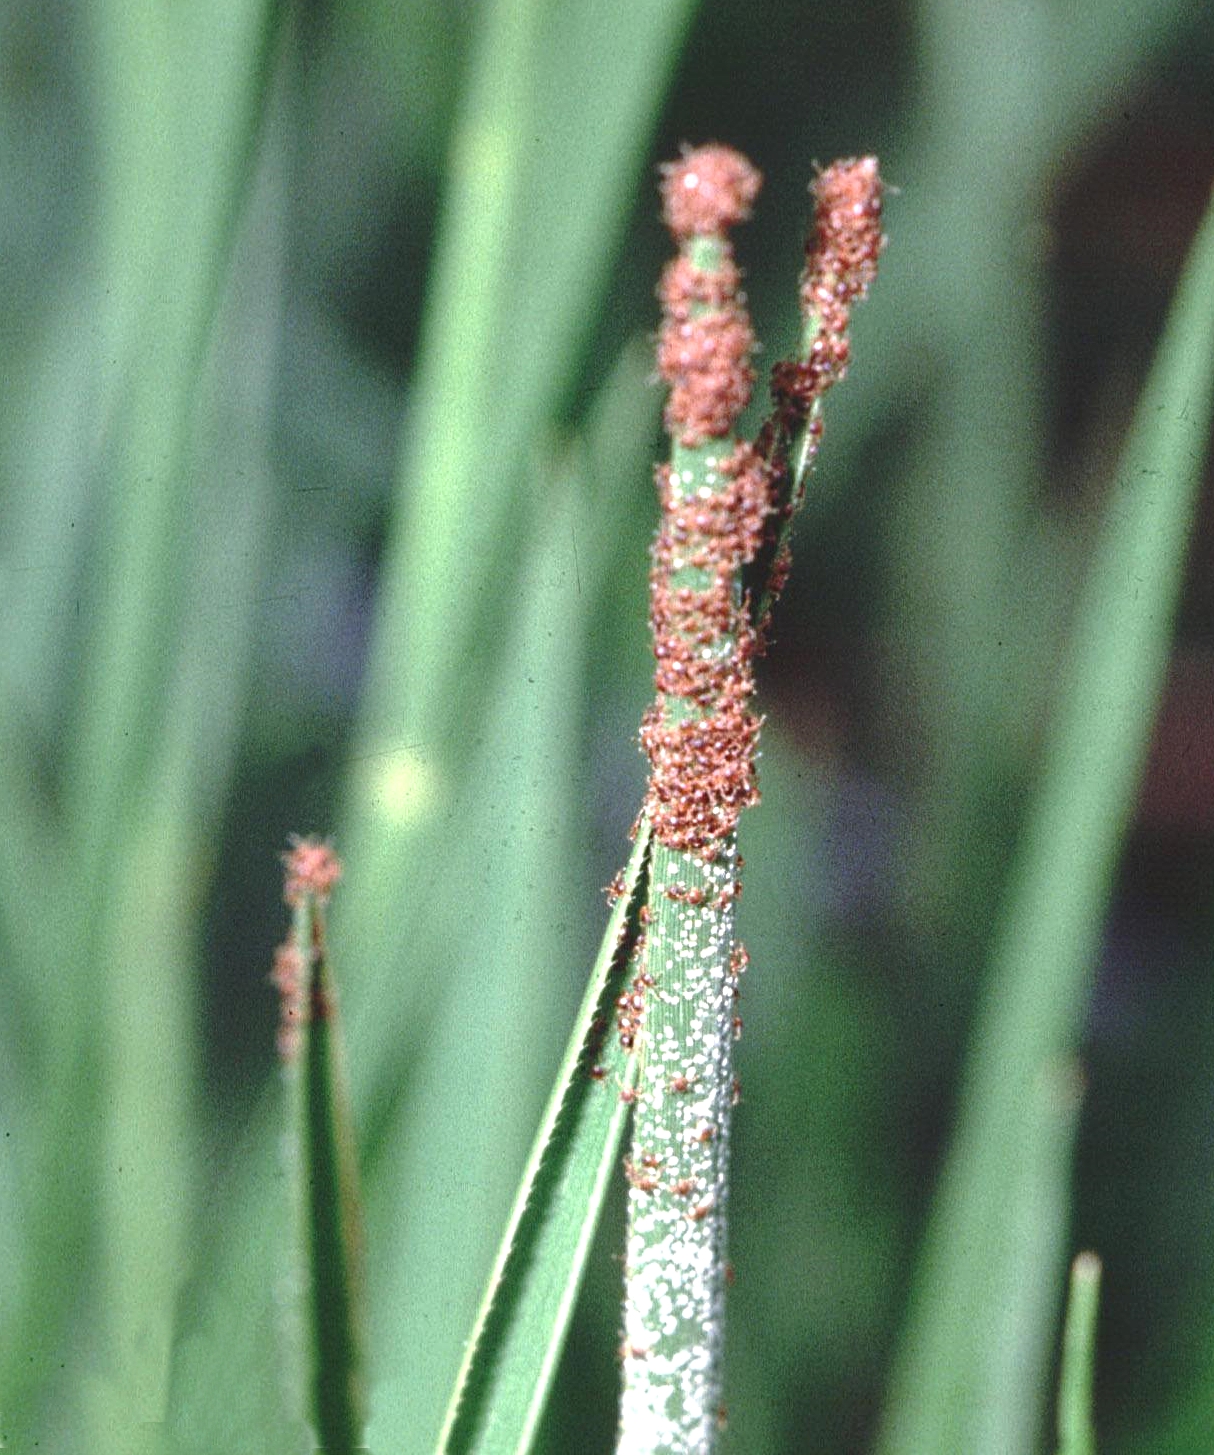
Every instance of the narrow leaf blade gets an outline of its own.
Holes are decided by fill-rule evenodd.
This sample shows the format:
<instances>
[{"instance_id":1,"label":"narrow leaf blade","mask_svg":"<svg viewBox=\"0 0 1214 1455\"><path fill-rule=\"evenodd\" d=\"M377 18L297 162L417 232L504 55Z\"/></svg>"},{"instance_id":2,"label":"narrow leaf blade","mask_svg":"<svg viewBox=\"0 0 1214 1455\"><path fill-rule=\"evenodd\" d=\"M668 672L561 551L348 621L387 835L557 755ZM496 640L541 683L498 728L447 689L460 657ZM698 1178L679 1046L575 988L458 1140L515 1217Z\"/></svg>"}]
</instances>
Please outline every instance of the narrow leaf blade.
<instances>
[{"instance_id":1,"label":"narrow leaf blade","mask_svg":"<svg viewBox=\"0 0 1214 1455\"><path fill-rule=\"evenodd\" d=\"M529 1447L556 1367L626 1119L627 1105L621 1093L633 1084L636 1063L599 1021L628 960L620 944L644 899L650 839L649 821L641 820L624 878L623 892L613 908L550 1100L530 1155L458 1377L440 1439L443 1455L522 1451Z\"/></svg>"},{"instance_id":2,"label":"narrow leaf blade","mask_svg":"<svg viewBox=\"0 0 1214 1455\"><path fill-rule=\"evenodd\" d=\"M1022 1388L1018 1431L998 1433L985 1424L985 1444L972 1436L990 1390L1006 1384L1008 1351L1030 1335L1009 1341L994 1311L1024 1296L1025 1285L1055 1280L1058 1269L1005 1235L1010 1216L1032 1190L1025 1170L1041 1165L1041 1122L1035 1110L1042 1080L1071 1063L1090 995L1091 974L1122 834L1129 815L1162 681L1207 437L1214 372L1214 213L1211 207L1198 234L1141 401L1082 594L1039 788L1027 818L1021 852L995 939L992 970L960 1099L957 1133L941 1180L879 1450L885 1455L911 1455L923 1450L1022 1449L1023 1409L1040 1385L1043 1367ZM1039 1326L1032 1338L1044 1363L1048 1329ZM1049 1300L1031 1299L1039 1320L1049 1318Z\"/></svg>"},{"instance_id":3,"label":"narrow leaf blade","mask_svg":"<svg viewBox=\"0 0 1214 1455\"><path fill-rule=\"evenodd\" d=\"M1080 1253L1072 1264L1067 1308L1063 1336L1058 1405L1058 1455L1095 1455L1096 1446L1093 1419L1093 1390L1096 1326L1100 1290L1101 1262L1094 1253Z\"/></svg>"},{"instance_id":4,"label":"narrow leaf blade","mask_svg":"<svg viewBox=\"0 0 1214 1455\"><path fill-rule=\"evenodd\" d=\"M327 1455L342 1455L360 1448L366 1421L363 1348L364 1322L362 1303L362 1217L354 1136L335 986L324 942L324 926L318 907L306 902L296 914L297 942L314 944L311 993L312 1011L306 1035L304 1125L301 1129L305 1151L308 1237L310 1246L311 1289L309 1331L313 1368L313 1395L317 1429Z\"/></svg>"}]
</instances>

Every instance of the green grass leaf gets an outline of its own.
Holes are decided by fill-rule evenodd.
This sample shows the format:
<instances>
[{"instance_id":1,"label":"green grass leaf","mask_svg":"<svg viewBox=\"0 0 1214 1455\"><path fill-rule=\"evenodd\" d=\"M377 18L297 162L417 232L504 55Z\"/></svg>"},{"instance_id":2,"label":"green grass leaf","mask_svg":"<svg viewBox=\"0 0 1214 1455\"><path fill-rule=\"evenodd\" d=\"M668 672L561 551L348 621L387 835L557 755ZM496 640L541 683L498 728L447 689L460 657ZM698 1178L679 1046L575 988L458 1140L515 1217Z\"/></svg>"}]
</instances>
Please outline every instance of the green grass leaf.
<instances>
[{"instance_id":1,"label":"green grass leaf","mask_svg":"<svg viewBox=\"0 0 1214 1455\"><path fill-rule=\"evenodd\" d=\"M623 10L585 4L552 8L531 0L497 0L482 10L454 136L416 375L413 410L399 456L397 519L385 556L358 734L367 769L352 778L349 822L342 834L357 874L344 916L370 936L379 930L381 896L402 863L427 859L425 818L405 827L384 816L374 755L401 742L419 746L425 773L448 779L465 772L476 750L466 726L475 719L487 649L513 607L525 556L520 547L548 499L531 472L537 444L559 426L594 329L657 111L693 5L690 0L644 0ZM369 940L373 960L391 949Z\"/></svg>"},{"instance_id":2,"label":"green grass leaf","mask_svg":"<svg viewBox=\"0 0 1214 1455\"><path fill-rule=\"evenodd\" d=\"M286 966L297 987L293 1009L299 1018L286 1031L299 1037L289 1072L294 1082L288 1134L298 1147L300 1173L299 1203L307 1289L305 1325L311 1405L316 1431L326 1455L350 1455L360 1448L366 1421L361 1196L335 981L327 952L324 903L328 890L296 887L290 890L295 899L291 937L277 952L276 966ZM293 873L292 860L304 853L316 861L317 845L302 840L288 858L288 877Z\"/></svg>"},{"instance_id":3,"label":"green grass leaf","mask_svg":"<svg viewBox=\"0 0 1214 1455\"><path fill-rule=\"evenodd\" d=\"M1092 1412L1097 1310L1099 1305L1101 1262L1093 1253L1080 1253L1072 1263L1068 1302L1064 1327L1058 1401L1058 1455L1095 1455L1096 1446Z\"/></svg>"},{"instance_id":4,"label":"green grass leaf","mask_svg":"<svg viewBox=\"0 0 1214 1455\"><path fill-rule=\"evenodd\" d=\"M623 892L613 908L559 1073L522 1180L449 1407L440 1444L445 1453L523 1451L528 1450L554 1374L626 1120L627 1106L620 1093L635 1083L636 1058L625 1055L611 1029L611 1004L623 981L629 957L620 940L630 922L635 936L636 916L645 898L650 834L648 821L641 821L624 878Z\"/></svg>"},{"instance_id":5,"label":"green grass leaf","mask_svg":"<svg viewBox=\"0 0 1214 1455\"><path fill-rule=\"evenodd\" d=\"M998 1448L1011 1454L1030 1447L1036 1428L1023 1414L1041 1388L1050 1302L1041 1296L1026 1302L1043 1322L1010 1338L999 1312L1056 1279L1056 1265L1044 1254L1060 1240L1040 1218L1037 1242L1007 1235L1042 1191L1039 1179L1048 1118L1041 1120L1042 1091L1071 1064L1082 1028L1109 890L1161 687L1207 436L1214 371L1214 214L1210 210L1196 239L1124 452L1077 610L1043 767L994 943L993 962L960 1099L957 1130L937 1195L879 1449L885 1455ZM992 1392L1007 1385L1010 1358L1018 1361L1021 1383L1013 1430L975 1432ZM1065 1200L1057 1190L1047 1198L1060 1212ZM1037 1351L1033 1362L1022 1363L1026 1343Z\"/></svg>"}]
</instances>

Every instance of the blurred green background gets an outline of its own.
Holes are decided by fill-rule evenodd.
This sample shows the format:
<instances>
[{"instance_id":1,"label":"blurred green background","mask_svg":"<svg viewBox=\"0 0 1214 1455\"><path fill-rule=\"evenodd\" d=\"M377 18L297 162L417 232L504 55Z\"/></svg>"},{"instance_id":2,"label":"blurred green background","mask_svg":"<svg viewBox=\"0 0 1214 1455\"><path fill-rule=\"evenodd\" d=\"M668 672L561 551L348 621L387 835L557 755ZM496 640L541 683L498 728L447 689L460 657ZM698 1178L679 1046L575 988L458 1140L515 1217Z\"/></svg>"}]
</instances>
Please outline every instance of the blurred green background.
<instances>
[{"instance_id":1,"label":"blurred green background","mask_svg":"<svg viewBox=\"0 0 1214 1455\"><path fill-rule=\"evenodd\" d=\"M736 1145L727 1449L750 1452L863 1451L874 1438L977 996L1052 702L1077 586L1168 301L1214 177L1214 19L1198 4L960 0L836 7L765 0L500 2L11 0L0 13L0 818L9 841L0 860L0 1124L0 1434L14 1450L295 1450L283 1311L291 1296L269 957L285 925L276 857L290 831L332 833L348 867L332 921L368 1189L374 1451L427 1451L593 954L645 781L635 730L650 695L646 587L662 397L652 377L656 279L670 246L657 219L655 166L686 141L723 140L748 152L768 179L754 219L737 239L765 364L791 351L798 329L794 294L814 163L876 151L890 184L882 276L855 321L852 377L826 401L826 436L770 658L761 667L764 804L743 823L747 976ZM1086 1029L1072 1206L1059 1245L1105 1258L1097 1418L1111 1452L1207 1452L1214 1420L1212 860L1214 856L1214 508L1201 504L1163 705L1108 916ZM611 1448L623 1180L593 1264L544 1437L551 1452ZM1025 1402L1044 1421L1051 1370Z\"/></svg>"}]
</instances>

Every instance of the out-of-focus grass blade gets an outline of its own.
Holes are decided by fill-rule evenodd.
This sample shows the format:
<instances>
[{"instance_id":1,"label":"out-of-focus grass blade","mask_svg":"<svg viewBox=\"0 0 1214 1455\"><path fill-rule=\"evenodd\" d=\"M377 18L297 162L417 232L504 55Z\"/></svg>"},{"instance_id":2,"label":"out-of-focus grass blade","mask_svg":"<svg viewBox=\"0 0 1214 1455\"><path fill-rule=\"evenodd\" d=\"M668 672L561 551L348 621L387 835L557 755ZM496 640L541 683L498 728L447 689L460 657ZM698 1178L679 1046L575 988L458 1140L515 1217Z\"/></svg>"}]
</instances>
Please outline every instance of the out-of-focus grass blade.
<instances>
[{"instance_id":1,"label":"out-of-focus grass blade","mask_svg":"<svg viewBox=\"0 0 1214 1455\"><path fill-rule=\"evenodd\" d=\"M536 442L559 418L602 306L602 294L629 212L636 176L694 0L639 0L625 9L584 4L554 8L528 0L498 0L484 11L452 152L452 183L442 216L414 398L399 461L399 524L388 546L360 721L359 771L353 777L350 820L343 834L354 875L341 917L369 937L381 936L380 898L403 861L430 857L422 838L433 825L424 816L408 826L383 814L383 748L409 743L420 777L445 785L468 767L481 673L476 667L510 607L523 557L519 549L546 497L526 475ZM380 939L367 939L367 963L381 961Z\"/></svg>"},{"instance_id":2,"label":"out-of-focus grass blade","mask_svg":"<svg viewBox=\"0 0 1214 1455\"><path fill-rule=\"evenodd\" d=\"M1087 1006L1095 954L1121 836L1129 814L1166 662L1171 625L1207 439L1214 365L1214 209L1210 210L1194 244L1125 450L1077 611L1050 739L996 939L990 978L960 1098L958 1124L930 1223L881 1443L883 1455L996 1448L1013 1454L1023 1446L996 1438L983 1446L973 1438L975 1419L998 1375L1007 1336L996 1315L1026 1280L1051 1283L1057 1268L1025 1258L1004 1236L1010 1213L1025 1193L1025 1169L1036 1165L1034 1094L1042 1076L1071 1060ZM1041 1385L1039 1376L1021 1389L1025 1403Z\"/></svg>"},{"instance_id":3,"label":"out-of-focus grass blade","mask_svg":"<svg viewBox=\"0 0 1214 1455\"><path fill-rule=\"evenodd\" d=\"M523 1166L565 1045L570 1018L584 990L584 965L594 954L577 928L597 897L588 882L579 746L585 686L585 627L593 553L587 549L608 517L587 514L580 478L536 460L552 501L525 547L525 572L514 617L482 709L485 729L476 762L444 816L449 824L434 861L417 863L408 881L411 916L409 959L378 970L399 996L424 991L413 1016L369 1092L367 1186L376 1368L369 1443L411 1454L432 1451ZM382 1047L383 1027L349 1022L352 1042ZM573 534L583 539L580 596L570 544Z\"/></svg>"},{"instance_id":4,"label":"out-of-focus grass blade","mask_svg":"<svg viewBox=\"0 0 1214 1455\"><path fill-rule=\"evenodd\" d=\"M209 13L139 11L113 2L97 6L91 34L102 106L99 154L105 158L97 248L107 281L97 330L106 386L113 389L98 457L103 475L89 593L92 602L63 797L85 858L99 859L118 833L155 750L185 609L192 479L186 465L201 371L244 202L270 74L281 8L272 0L242 0L226 7L221 23Z\"/></svg>"},{"instance_id":5,"label":"out-of-focus grass blade","mask_svg":"<svg viewBox=\"0 0 1214 1455\"><path fill-rule=\"evenodd\" d=\"M88 544L78 579L71 549L52 551L42 511L21 511L30 558L40 564L59 615L70 583L85 603L66 631L32 632L4 675L9 685L44 643L57 715L39 742L43 765L61 773L50 799L59 818L38 844L36 818L18 838L25 914L44 920L14 970L52 966L27 997L24 1036L38 1094L11 1107L14 1169L4 1168L26 1202L22 1244L0 1254L26 1264L17 1297L4 1300L0 1381L5 1403L5 1435L22 1446L63 1443L63 1432L98 1453L131 1449L135 1429L163 1419L171 1320L193 1188L194 913L203 857L199 824L212 805L194 792L205 748L183 704L183 679L197 670L188 609L196 586L198 478L189 468L203 371L260 125L278 9L270 0L233 0L222 15L102 2L78 16L96 164L86 259L67 296L78 304L69 354L84 361L69 394L48 393L56 348L48 349L47 378L26 380L21 428L5 435L29 454L4 461L27 495L87 503ZM61 431L63 400L79 413L86 451L43 454L48 411ZM1 756L20 771L25 724L20 712L0 725ZM233 530L223 545L239 557L242 543ZM24 814L18 795L0 794Z\"/></svg>"},{"instance_id":6,"label":"out-of-focus grass blade","mask_svg":"<svg viewBox=\"0 0 1214 1455\"><path fill-rule=\"evenodd\" d=\"M173 1455L209 1455L218 1448L236 1455L263 1455L272 1448L295 1455L305 1449L305 1428L294 1402L299 1394L297 1372L284 1368L283 1348L294 1355L298 1331L290 1310L299 1295L298 1269L290 1255L294 1228L289 1218L285 1160L280 1146L283 1108L278 1096L261 1104L254 1120L202 1204L196 1235L200 1243L191 1274L178 1295L168 1403L168 1433Z\"/></svg>"},{"instance_id":7,"label":"out-of-focus grass blade","mask_svg":"<svg viewBox=\"0 0 1214 1455\"><path fill-rule=\"evenodd\" d=\"M477 13L475 55L460 111L399 481L398 522L389 546L352 777L351 812L342 829L351 885L333 926L347 952L369 971L345 998L355 1108L369 1140L365 1174L373 1283L376 1287L372 1413L400 1449L432 1441L513 1179L499 1185L501 1150L452 1136L457 1129L485 1130L472 1104L478 1088L507 1088L500 1133L513 1144L527 1071L516 1051L469 1029L527 1013L530 1035L547 1037L552 1001L508 979L519 956L501 953L500 924L516 937L529 925L535 964L568 964L552 947L569 929L570 891L547 870L550 835L566 835L557 870L572 870L573 826L586 810L574 787L566 736L584 692L567 659L580 635L580 590L565 617L515 629L528 608L518 584L554 511L550 475L528 475L543 432L557 428L600 307L607 259L619 245L635 180L691 2L654 0L624 9L566 6L556 28L553 8L530 0L501 0ZM263 1110L225 1206L252 1238L217 1240L192 1287L174 1374L175 1428L199 1446L273 1428L274 1394L248 1379L265 1327L248 1309L265 1276L263 1220L274 1217L274 1190L263 1161L272 1158L274 1117ZM531 168L537 86L581 114L591 149L567 154L556 129L547 145L570 177L529 195L518 161ZM587 579L595 540L613 541L602 519L566 522L550 561ZM524 303L551 330L521 348L508 326ZM460 1282L458 1315L441 1257L455 1245L470 1285L467 1311ZM560 45L562 54L592 53L575 89L545 47ZM517 397L522 369L539 375L544 408L528 399L523 430ZM399 1249L400 1287L376 1250L376 1216L392 1229L377 1247ZM235 1391L226 1406L208 1405L197 1391L218 1381ZM525 228L544 241L540 256L522 256ZM528 678L557 677L556 697L541 695ZM483 1198L495 1208L488 1238L479 1211ZM527 656L502 658L525 635ZM442 1024L442 1053L428 1032Z\"/></svg>"},{"instance_id":8,"label":"out-of-focus grass blade","mask_svg":"<svg viewBox=\"0 0 1214 1455\"><path fill-rule=\"evenodd\" d=\"M889 697L880 710L903 722L909 699L920 746L912 770L914 852L903 871L905 901L917 921L948 936L926 954L945 992L958 962L975 952L998 885L991 849L1008 831L1010 781L1021 781L1061 640L1063 574L1053 524L1038 512L1042 440L1049 438L1051 287L1046 225L1029 225L1072 164L1078 137L1109 115L1108 98L1148 84L1153 52L1172 43L1193 9L1181 0L1134 8L1094 2L1079 19L1037 0L1011 12L988 1L926 0L917 9L916 110L879 149L886 174L905 188L896 203L898 246L882 265L883 308L861 318L866 364L848 382L849 404L830 425L832 461L841 462L871 419L914 415L916 467L901 477L888 512L888 579L896 584L887 630L893 653ZM897 340L923 336L931 363L911 356ZM1032 594L1020 590L1026 577L1039 582ZM951 1000L938 1014L949 1021Z\"/></svg>"},{"instance_id":9,"label":"out-of-focus grass blade","mask_svg":"<svg viewBox=\"0 0 1214 1455\"><path fill-rule=\"evenodd\" d=\"M623 892L613 908L558 1076L524 1173L457 1381L439 1444L444 1453L525 1451L529 1446L556 1367L628 1111L621 1093L635 1081L635 1058L625 1055L611 1029L611 1004L630 957L622 940L644 901L650 830L642 820L625 874Z\"/></svg>"},{"instance_id":10,"label":"out-of-focus grass blade","mask_svg":"<svg viewBox=\"0 0 1214 1455\"><path fill-rule=\"evenodd\" d=\"M188 972L196 962L198 942L192 895L202 854L197 824L189 822L188 797L176 780L161 775L149 786L139 821L124 837L126 858L98 927L98 962L105 966L93 997L101 1054L81 1057L74 1111L82 1146L73 1170L90 1169L87 1190L98 1241L94 1299L86 1314L79 1305L79 1270L59 1250L42 1267L43 1288L66 1283L64 1319L74 1333L88 1326L94 1353L58 1376L55 1402L98 1455L121 1455L130 1445L132 1429L162 1421L167 1398L167 1364L174 1334L173 1303L188 1242L188 1219L196 1186L193 1041L197 1030ZM72 1204L66 1201L47 1222L70 1221ZM69 1115L66 1089L58 1114Z\"/></svg>"},{"instance_id":11,"label":"out-of-focus grass blade","mask_svg":"<svg viewBox=\"0 0 1214 1455\"><path fill-rule=\"evenodd\" d=\"M551 498L545 549L518 609L534 623L505 639L495 680L484 684L483 744L474 775L443 815L451 825L441 861L415 864L405 903L399 885L388 900L412 925L400 955L387 970L360 961L360 984L346 987L345 1030L358 1059L351 1066L355 1112L362 1134L371 1300L371 1444L409 1452L433 1450L452 1380L547 1087L526 1106L528 1078L535 1084L534 1056L521 1057L510 1027L555 1068L574 1004L561 999L583 976L562 976L555 967L569 964L568 905L575 902L584 836L573 831L582 803L572 733L584 708L581 606L603 595L634 482L645 479L659 402L647 384L649 348L629 345L590 421L594 480L590 510L570 508L581 486L563 475L543 474ZM275 1098L266 1098L232 1156L198 1225L203 1247L181 1305L181 1331L173 1368L173 1432L181 1450L199 1455L213 1448L258 1452L283 1429L283 1380L265 1372L268 1351L279 1346L283 1276L279 1252L285 1196L275 1138L282 1118ZM384 1064L378 1076L359 1075L359 1065L376 1046ZM603 430L610 431L612 468L597 454ZM335 929L347 954L348 921L342 916ZM357 990L365 1003L360 1017L348 1013ZM452 985L455 966L465 971L466 989ZM228 1392L221 1403L207 1397L218 1383ZM529 558L544 543L527 542ZM518 965L535 967L521 981Z\"/></svg>"},{"instance_id":12,"label":"out-of-focus grass blade","mask_svg":"<svg viewBox=\"0 0 1214 1455\"><path fill-rule=\"evenodd\" d=\"M1063 1335L1057 1415L1058 1455L1095 1455L1096 1445L1093 1418L1093 1390L1097 1312L1099 1303L1101 1264L1096 1254L1086 1252L1078 1255L1072 1265Z\"/></svg>"},{"instance_id":13,"label":"out-of-focus grass blade","mask_svg":"<svg viewBox=\"0 0 1214 1455\"><path fill-rule=\"evenodd\" d=\"M974 1382L982 1388L982 1400L966 1413L973 1419L960 1448L968 1450L1028 1451L1037 1449L1042 1399L1039 1393L1042 1372L1049 1362L1057 1301L1057 1284L1035 1275L1038 1269L1059 1269L1065 1255L1074 1142L1082 1099L1082 1080L1073 1064L1061 1062L1045 1067L1026 1099L1021 1141L1024 1151L1014 1196L985 1210L986 1226L995 1230L983 1337L987 1359ZM996 1186L995 1197L1005 1190Z\"/></svg>"},{"instance_id":14,"label":"out-of-focus grass blade","mask_svg":"<svg viewBox=\"0 0 1214 1455\"><path fill-rule=\"evenodd\" d=\"M521 554L524 569L508 635L503 634L492 685L484 684L479 720L485 725L475 764L444 817L449 825L435 859L412 867L410 897L423 912L408 941L414 962L395 969L396 995L424 994L385 1060L384 1074L369 1096L368 1194L372 1227L386 1226L383 1255L372 1246L379 1323L375 1340L378 1373L369 1441L401 1451L432 1451L513 1203L517 1182L557 1072L594 945L577 927L597 898L587 874L582 738L587 694L586 626L610 584L622 529L638 486L646 498L656 399L646 384L650 360L630 346L590 413L584 446L575 440L554 466L536 459L532 471L548 502Z\"/></svg>"}]
</instances>

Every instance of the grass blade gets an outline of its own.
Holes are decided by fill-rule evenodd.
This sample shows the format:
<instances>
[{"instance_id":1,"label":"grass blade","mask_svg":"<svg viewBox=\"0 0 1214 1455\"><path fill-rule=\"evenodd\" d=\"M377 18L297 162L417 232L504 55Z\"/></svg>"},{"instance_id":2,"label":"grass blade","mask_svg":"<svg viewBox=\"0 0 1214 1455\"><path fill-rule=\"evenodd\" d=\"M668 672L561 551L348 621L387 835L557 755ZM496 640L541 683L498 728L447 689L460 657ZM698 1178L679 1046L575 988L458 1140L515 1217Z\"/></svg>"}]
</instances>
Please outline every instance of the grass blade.
<instances>
[{"instance_id":1,"label":"grass blade","mask_svg":"<svg viewBox=\"0 0 1214 1455\"><path fill-rule=\"evenodd\" d=\"M284 857L287 879L285 898L294 907L291 934L275 955L275 978L283 996L284 1019L279 1036L280 1051L294 1080L290 1132L301 1153L302 1181L300 1200L308 1274L307 1326L312 1412L325 1455L350 1455L360 1448L366 1421L363 1359L362 1218L356 1154L335 986L326 948L325 906L331 886L340 875L340 864L328 846L312 840L298 840Z\"/></svg>"},{"instance_id":2,"label":"grass blade","mask_svg":"<svg viewBox=\"0 0 1214 1455\"><path fill-rule=\"evenodd\" d=\"M402 447L398 475L400 525L387 546L359 727L361 769L353 776L344 842L358 875L341 915L368 944L368 962L378 963L393 949L379 912L383 888L402 868L433 856L424 835L435 826L424 816L406 826L385 816L381 750L385 745L416 744L417 772L443 784L459 780L475 750L466 726L475 716L479 662L519 589L520 550L546 497L528 476L537 442L560 421L597 316L647 140L693 4L688 0L645 0L622 11L591 5L547 7L530 0L502 0L483 9L454 140L416 377L415 406Z\"/></svg>"},{"instance_id":3,"label":"grass blade","mask_svg":"<svg viewBox=\"0 0 1214 1455\"><path fill-rule=\"evenodd\" d=\"M96 594L68 750L64 798L86 857L98 858L114 839L155 749L185 612L186 548L193 483L186 468L200 376L248 187L273 61L281 9L270 0L240 0L223 18L191 13L146 15L122 5L102 5L94 19L96 53L108 103L100 146L107 163L103 186L104 208L97 246L107 280L100 332L107 373L112 354L122 361L99 455L104 476L91 589ZM138 87L120 81L138 74Z\"/></svg>"},{"instance_id":4,"label":"grass blade","mask_svg":"<svg viewBox=\"0 0 1214 1455\"><path fill-rule=\"evenodd\" d=\"M1063 1336L1058 1405L1058 1455L1096 1455L1095 1431L1092 1417L1096 1324L1100 1293L1101 1263L1095 1254L1086 1252L1078 1255L1072 1264L1067 1308Z\"/></svg>"},{"instance_id":5,"label":"grass blade","mask_svg":"<svg viewBox=\"0 0 1214 1455\"><path fill-rule=\"evenodd\" d=\"M1008 1213L1025 1195L1025 1168L1039 1164L1033 1121L1041 1078L1072 1059L1090 994L1091 974L1121 835L1129 814L1166 663L1171 626L1203 461L1214 373L1214 214L1211 208L1197 237L1140 404L1078 607L1060 700L1005 909L995 936L993 966L960 1099L958 1128L938 1192L880 1446L881 1455L984 1448L973 1439L974 1420L1001 1365L1004 1333L994 1315L1028 1281L1049 1283L1055 1272L1038 1259L1027 1260L1003 1237ZM987 1448L1021 1449L987 1429Z\"/></svg>"},{"instance_id":6,"label":"grass blade","mask_svg":"<svg viewBox=\"0 0 1214 1455\"><path fill-rule=\"evenodd\" d=\"M603 1013L629 961L620 944L630 925L635 939L637 912L645 896L651 828L642 820L571 1037L520 1186L447 1412L439 1447L446 1453L522 1451L529 1447L558 1359L626 1118L625 1092L635 1079L635 1058L624 1056L616 1037L604 1034Z\"/></svg>"}]
</instances>

